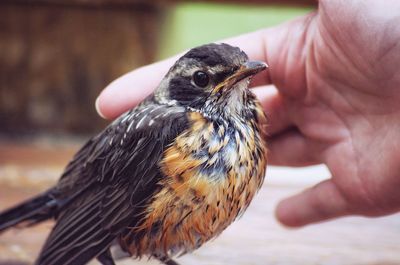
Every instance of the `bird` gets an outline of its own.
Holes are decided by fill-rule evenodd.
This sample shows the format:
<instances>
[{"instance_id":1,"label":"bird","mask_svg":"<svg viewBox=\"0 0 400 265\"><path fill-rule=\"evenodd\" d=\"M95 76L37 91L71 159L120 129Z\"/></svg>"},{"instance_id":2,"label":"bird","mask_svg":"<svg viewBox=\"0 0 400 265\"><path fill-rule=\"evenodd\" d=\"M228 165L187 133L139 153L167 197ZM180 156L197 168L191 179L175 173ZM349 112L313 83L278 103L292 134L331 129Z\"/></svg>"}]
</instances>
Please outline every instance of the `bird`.
<instances>
[{"instance_id":1,"label":"bird","mask_svg":"<svg viewBox=\"0 0 400 265\"><path fill-rule=\"evenodd\" d=\"M34 264L39 265L80 265L96 259L103 265L114 265L116 257L110 249L115 247L132 258L148 257L157 259L167 265L177 264L174 257L192 252L211 239L216 237L235 220L242 215L263 183L266 170L267 157L266 132L267 119L260 103L249 87L252 77L269 67L265 62L251 61L242 49L223 43L212 43L193 48L181 56L169 70L153 93L135 107L127 111L115 120L99 134L88 140L67 165L57 184L42 193L0 213L0 233L12 227L25 228L52 218L56 221Z\"/></svg>"}]
</instances>

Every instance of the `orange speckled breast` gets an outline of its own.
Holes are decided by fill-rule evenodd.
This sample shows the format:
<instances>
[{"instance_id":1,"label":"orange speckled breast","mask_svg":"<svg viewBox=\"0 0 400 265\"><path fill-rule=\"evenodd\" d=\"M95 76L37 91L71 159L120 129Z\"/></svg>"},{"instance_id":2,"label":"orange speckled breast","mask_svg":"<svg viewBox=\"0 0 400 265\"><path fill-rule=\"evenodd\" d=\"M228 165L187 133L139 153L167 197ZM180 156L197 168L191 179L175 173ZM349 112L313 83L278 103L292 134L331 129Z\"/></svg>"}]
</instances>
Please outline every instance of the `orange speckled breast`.
<instances>
[{"instance_id":1,"label":"orange speckled breast","mask_svg":"<svg viewBox=\"0 0 400 265\"><path fill-rule=\"evenodd\" d=\"M249 120L217 121L208 119L198 112L191 112L189 116L190 128L176 138L173 144L167 148L160 164L161 171L167 176L160 184L163 188L155 195L154 199L146 210L144 221L139 227L134 228L136 233L142 233L141 240L134 245L121 238L121 245L133 255L138 256L145 254L156 254L162 256L170 256L192 251L220 233L242 213L248 206L264 179L266 163L266 148L262 139L261 130L256 122L264 116ZM255 114L263 115L262 111Z\"/></svg>"}]
</instances>

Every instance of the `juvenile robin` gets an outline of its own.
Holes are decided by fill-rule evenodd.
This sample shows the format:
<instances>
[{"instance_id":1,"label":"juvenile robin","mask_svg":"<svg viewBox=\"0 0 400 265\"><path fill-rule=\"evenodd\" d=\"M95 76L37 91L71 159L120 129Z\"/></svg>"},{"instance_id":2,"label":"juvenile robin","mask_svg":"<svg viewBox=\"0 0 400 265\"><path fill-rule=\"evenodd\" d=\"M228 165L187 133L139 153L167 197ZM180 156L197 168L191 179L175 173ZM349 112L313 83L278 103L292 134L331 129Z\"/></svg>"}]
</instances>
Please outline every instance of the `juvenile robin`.
<instances>
[{"instance_id":1,"label":"juvenile robin","mask_svg":"<svg viewBox=\"0 0 400 265\"><path fill-rule=\"evenodd\" d=\"M51 265L70 264L76 265L85 264L95 257L104 265L115 264L109 248L117 243L127 254L136 258L147 256L156 258L166 264L177 264L170 258L195 250L207 241L218 235L239 216L245 211L264 179L266 164L266 148L263 138L263 127L265 117L261 107L254 95L248 88L250 78L267 67L263 62L249 61L247 55L238 48L223 44L208 44L190 50L174 64L152 95L113 122L102 132L88 141L69 163L57 184L45 192L23 203L0 214L0 231L16 226L29 226L54 217L56 222L35 264Z\"/></svg>"}]
</instances>

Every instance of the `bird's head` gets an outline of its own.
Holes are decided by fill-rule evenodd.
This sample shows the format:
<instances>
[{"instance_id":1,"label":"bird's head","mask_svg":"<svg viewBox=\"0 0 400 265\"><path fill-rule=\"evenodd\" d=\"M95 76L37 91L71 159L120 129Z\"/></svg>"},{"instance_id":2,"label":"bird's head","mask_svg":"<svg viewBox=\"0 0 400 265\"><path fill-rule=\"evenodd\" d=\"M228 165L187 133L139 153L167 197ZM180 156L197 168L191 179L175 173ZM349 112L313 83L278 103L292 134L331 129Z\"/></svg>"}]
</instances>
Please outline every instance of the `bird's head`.
<instances>
[{"instance_id":1,"label":"bird's head","mask_svg":"<svg viewBox=\"0 0 400 265\"><path fill-rule=\"evenodd\" d=\"M183 106L187 106L196 109L206 111L220 111L229 107L236 108L244 104L248 93L247 89L251 79L254 75L267 68L266 63L255 61L250 61L245 53L238 48L225 44L206 44L192 49L182 56L173 66L169 71L161 83L155 94L159 100Z\"/></svg>"}]
</instances>

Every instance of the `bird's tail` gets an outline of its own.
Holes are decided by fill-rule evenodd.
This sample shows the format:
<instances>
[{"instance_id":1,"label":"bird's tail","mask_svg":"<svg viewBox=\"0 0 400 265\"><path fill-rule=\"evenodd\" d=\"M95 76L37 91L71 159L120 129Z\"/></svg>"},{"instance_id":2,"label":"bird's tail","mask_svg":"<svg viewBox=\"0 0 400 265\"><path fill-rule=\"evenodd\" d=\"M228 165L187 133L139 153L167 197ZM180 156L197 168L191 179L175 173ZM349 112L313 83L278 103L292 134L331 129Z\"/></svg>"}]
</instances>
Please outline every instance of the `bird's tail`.
<instances>
[{"instance_id":1,"label":"bird's tail","mask_svg":"<svg viewBox=\"0 0 400 265\"><path fill-rule=\"evenodd\" d=\"M52 217L56 214L57 206L57 201L53 195L53 190L49 190L18 205L2 212L0 212L0 233L7 229L18 225L24 227L36 224Z\"/></svg>"}]
</instances>

